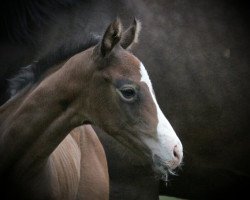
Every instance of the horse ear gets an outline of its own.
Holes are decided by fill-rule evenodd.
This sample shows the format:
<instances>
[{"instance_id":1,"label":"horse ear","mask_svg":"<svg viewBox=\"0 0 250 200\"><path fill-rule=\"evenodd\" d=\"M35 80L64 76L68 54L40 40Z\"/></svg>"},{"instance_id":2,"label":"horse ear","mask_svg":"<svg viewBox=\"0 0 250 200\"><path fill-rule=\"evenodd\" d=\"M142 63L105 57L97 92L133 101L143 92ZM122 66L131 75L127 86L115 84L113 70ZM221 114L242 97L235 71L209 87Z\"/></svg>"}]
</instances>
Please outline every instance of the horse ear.
<instances>
[{"instance_id":1,"label":"horse ear","mask_svg":"<svg viewBox=\"0 0 250 200\"><path fill-rule=\"evenodd\" d=\"M135 18L133 22L130 26L125 32L123 35L123 36L121 40L121 46L125 49L131 48L133 45L133 44L138 42L138 39L141 28L141 22L136 19Z\"/></svg>"},{"instance_id":2,"label":"horse ear","mask_svg":"<svg viewBox=\"0 0 250 200\"><path fill-rule=\"evenodd\" d=\"M122 25L120 21L121 20L117 18L116 20L109 25L102 39L101 46L101 52L103 56L105 56L110 53L116 44L120 41L122 33Z\"/></svg>"}]
</instances>

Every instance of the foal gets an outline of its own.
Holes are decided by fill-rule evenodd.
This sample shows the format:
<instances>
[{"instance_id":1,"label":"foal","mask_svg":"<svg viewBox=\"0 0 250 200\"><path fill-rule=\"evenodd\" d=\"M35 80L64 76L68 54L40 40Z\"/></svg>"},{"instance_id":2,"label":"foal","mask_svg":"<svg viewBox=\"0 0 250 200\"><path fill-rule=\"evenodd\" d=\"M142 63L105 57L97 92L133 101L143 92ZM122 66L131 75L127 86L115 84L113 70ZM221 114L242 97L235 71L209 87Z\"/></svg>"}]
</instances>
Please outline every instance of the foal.
<instances>
[{"instance_id":1,"label":"foal","mask_svg":"<svg viewBox=\"0 0 250 200\"><path fill-rule=\"evenodd\" d=\"M81 150L77 142L78 134L68 134L73 128L89 123L97 125L117 140L141 156L152 160L156 169L166 177L168 170L176 168L182 160L182 145L171 126L158 106L148 74L142 63L134 56L126 50L137 40L139 29L139 23L135 20L128 30L122 33L122 25L118 19L109 25L100 43L72 57L63 63L53 72L46 75L38 82L24 89L0 108L0 157L1 161L0 168L1 184L6 185L7 192L18 194L18 199L74 199L83 197L81 188L88 183L81 180L81 169L85 164L80 162ZM105 175L105 163L102 167ZM56 160L61 157L58 162Z\"/></svg>"}]
</instances>

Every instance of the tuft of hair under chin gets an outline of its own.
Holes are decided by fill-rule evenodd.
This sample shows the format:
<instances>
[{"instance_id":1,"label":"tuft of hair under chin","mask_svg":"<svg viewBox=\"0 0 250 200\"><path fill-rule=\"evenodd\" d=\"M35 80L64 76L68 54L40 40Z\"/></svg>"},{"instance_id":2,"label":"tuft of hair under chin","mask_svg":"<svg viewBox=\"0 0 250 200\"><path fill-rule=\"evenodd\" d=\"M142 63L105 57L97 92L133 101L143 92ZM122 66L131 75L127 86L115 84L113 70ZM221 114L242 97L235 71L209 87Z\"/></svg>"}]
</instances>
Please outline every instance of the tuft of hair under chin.
<instances>
[{"instance_id":1,"label":"tuft of hair under chin","mask_svg":"<svg viewBox=\"0 0 250 200\"><path fill-rule=\"evenodd\" d=\"M178 176L177 169L181 168L179 167L173 170L169 168L165 162L156 155L152 155L153 165L153 170L155 171L156 175L157 178L163 180L165 182L166 186L167 186L169 175L176 176Z\"/></svg>"}]
</instances>

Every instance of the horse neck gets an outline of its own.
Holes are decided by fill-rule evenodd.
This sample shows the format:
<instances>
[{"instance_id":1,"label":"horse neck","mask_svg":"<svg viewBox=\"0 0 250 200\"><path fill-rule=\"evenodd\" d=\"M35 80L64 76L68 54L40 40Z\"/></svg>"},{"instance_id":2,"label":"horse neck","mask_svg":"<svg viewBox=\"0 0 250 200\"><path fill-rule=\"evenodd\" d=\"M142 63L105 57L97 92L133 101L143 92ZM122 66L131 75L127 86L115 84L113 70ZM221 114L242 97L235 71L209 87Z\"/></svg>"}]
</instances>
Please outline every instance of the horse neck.
<instances>
[{"instance_id":1,"label":"horse neck","mask_svg":"<svg viewBox=\"0 0 250 200\"><path fill-rule=\"evenodd\" d=\"M32 174L32 169L34 169L34 173L47 162L50 155L71 130L75 127L79 126L84 120L84 112L80 113L76 112L79 110L84 110L84 99L78 100L80 96L84 96L85 91L82 88L81 91L70 84L70 80L73 85L77 85L74 80L64 79L65 74L70 78L69 71L62 69L60 69L40 83L36 88L28 91L12 99L0 109L0 119L3 120L0 125L0 157L1 161L0 166L0 176L14 171L17 175L24 176L28 174Z\"/></svg>"}]
</instances>

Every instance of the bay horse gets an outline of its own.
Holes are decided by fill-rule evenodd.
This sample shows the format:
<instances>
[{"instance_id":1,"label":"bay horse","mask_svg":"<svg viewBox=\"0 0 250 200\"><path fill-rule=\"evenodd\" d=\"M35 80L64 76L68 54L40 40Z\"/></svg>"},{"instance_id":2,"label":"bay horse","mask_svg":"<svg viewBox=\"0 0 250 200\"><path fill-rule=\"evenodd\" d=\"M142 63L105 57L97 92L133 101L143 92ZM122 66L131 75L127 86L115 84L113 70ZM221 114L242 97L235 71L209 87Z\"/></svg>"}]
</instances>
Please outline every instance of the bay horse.
<instances>
[{"instance_id":1,"label":"bay horse","mask_svg":"<svg viewBox=\"0 0 250 200\"><path fill-rule=\"evenodd\" d=\"M16 2L4 0L0 9L0 92L0 103L3 104L9 97L7 88L9 79L15 75L21 67L26 66L44 55L52 55L59 47L62 54L68 49L89 40L91 34L101 35L109 22L117 16L123 16L122 20L129 25L128 16L135 16L143 22L144 31L140 35L142 41L132 50L144 63L150 75L158 101L162 110L170 121L185 147L183 168L178 172L178 176L169 176L167 187L164 181L160 183L156 180L150 164L126 148L102 130L94 127L105 149L109 167L110 185L110 199L141 199L145 200L158 199L159 194L173 196L186 199L211 199L233 197L238 198L239 193L248 195L250 179L250 173L249 118L250 114L249 103L249 46L249 4L243 1L223 1L191 0L187 1L157 0L153 1L145 0L108 0L104 1L74 0L49 1L45 3L34 1ZM36 71L36 75L40 73L40 69Z\"/></svg>"},{"instance_id":2,"label":"bay horse","mask_svg":"<svg viewBox=\"0 0 250 200\"><path fill-rule=\"evenodd\" d=\"M1 189L6 198L31 199L79 199L83 197L89 199L89 194L82 194L82 190L89 188L87 180L82 175L81 171L86 169L87 163L81 163L81 158L84 154L81 148L87 137L80 139L82 134L95 133L89 126L83 131L69 132L76 127L86 124L95 124L132 151L151 162L155 171L159 173L163 179L167 179L168 172L179 166L182 160L183 148L179 139L158 105L149 76L142 62L127 50L137 41L140 28L140 24L136 19L126 31L122 31L122 24L117 18L106 30L100 42L62 61L52 68L44 73L41 78L23 88L0 108L0 155L1 161L0 165ZM101 166L88 166L90 167L102 167L104 194L103 199L107 199L107 170L105 164L105 157L100 159Z\"/></svg>"}]
</instances>

